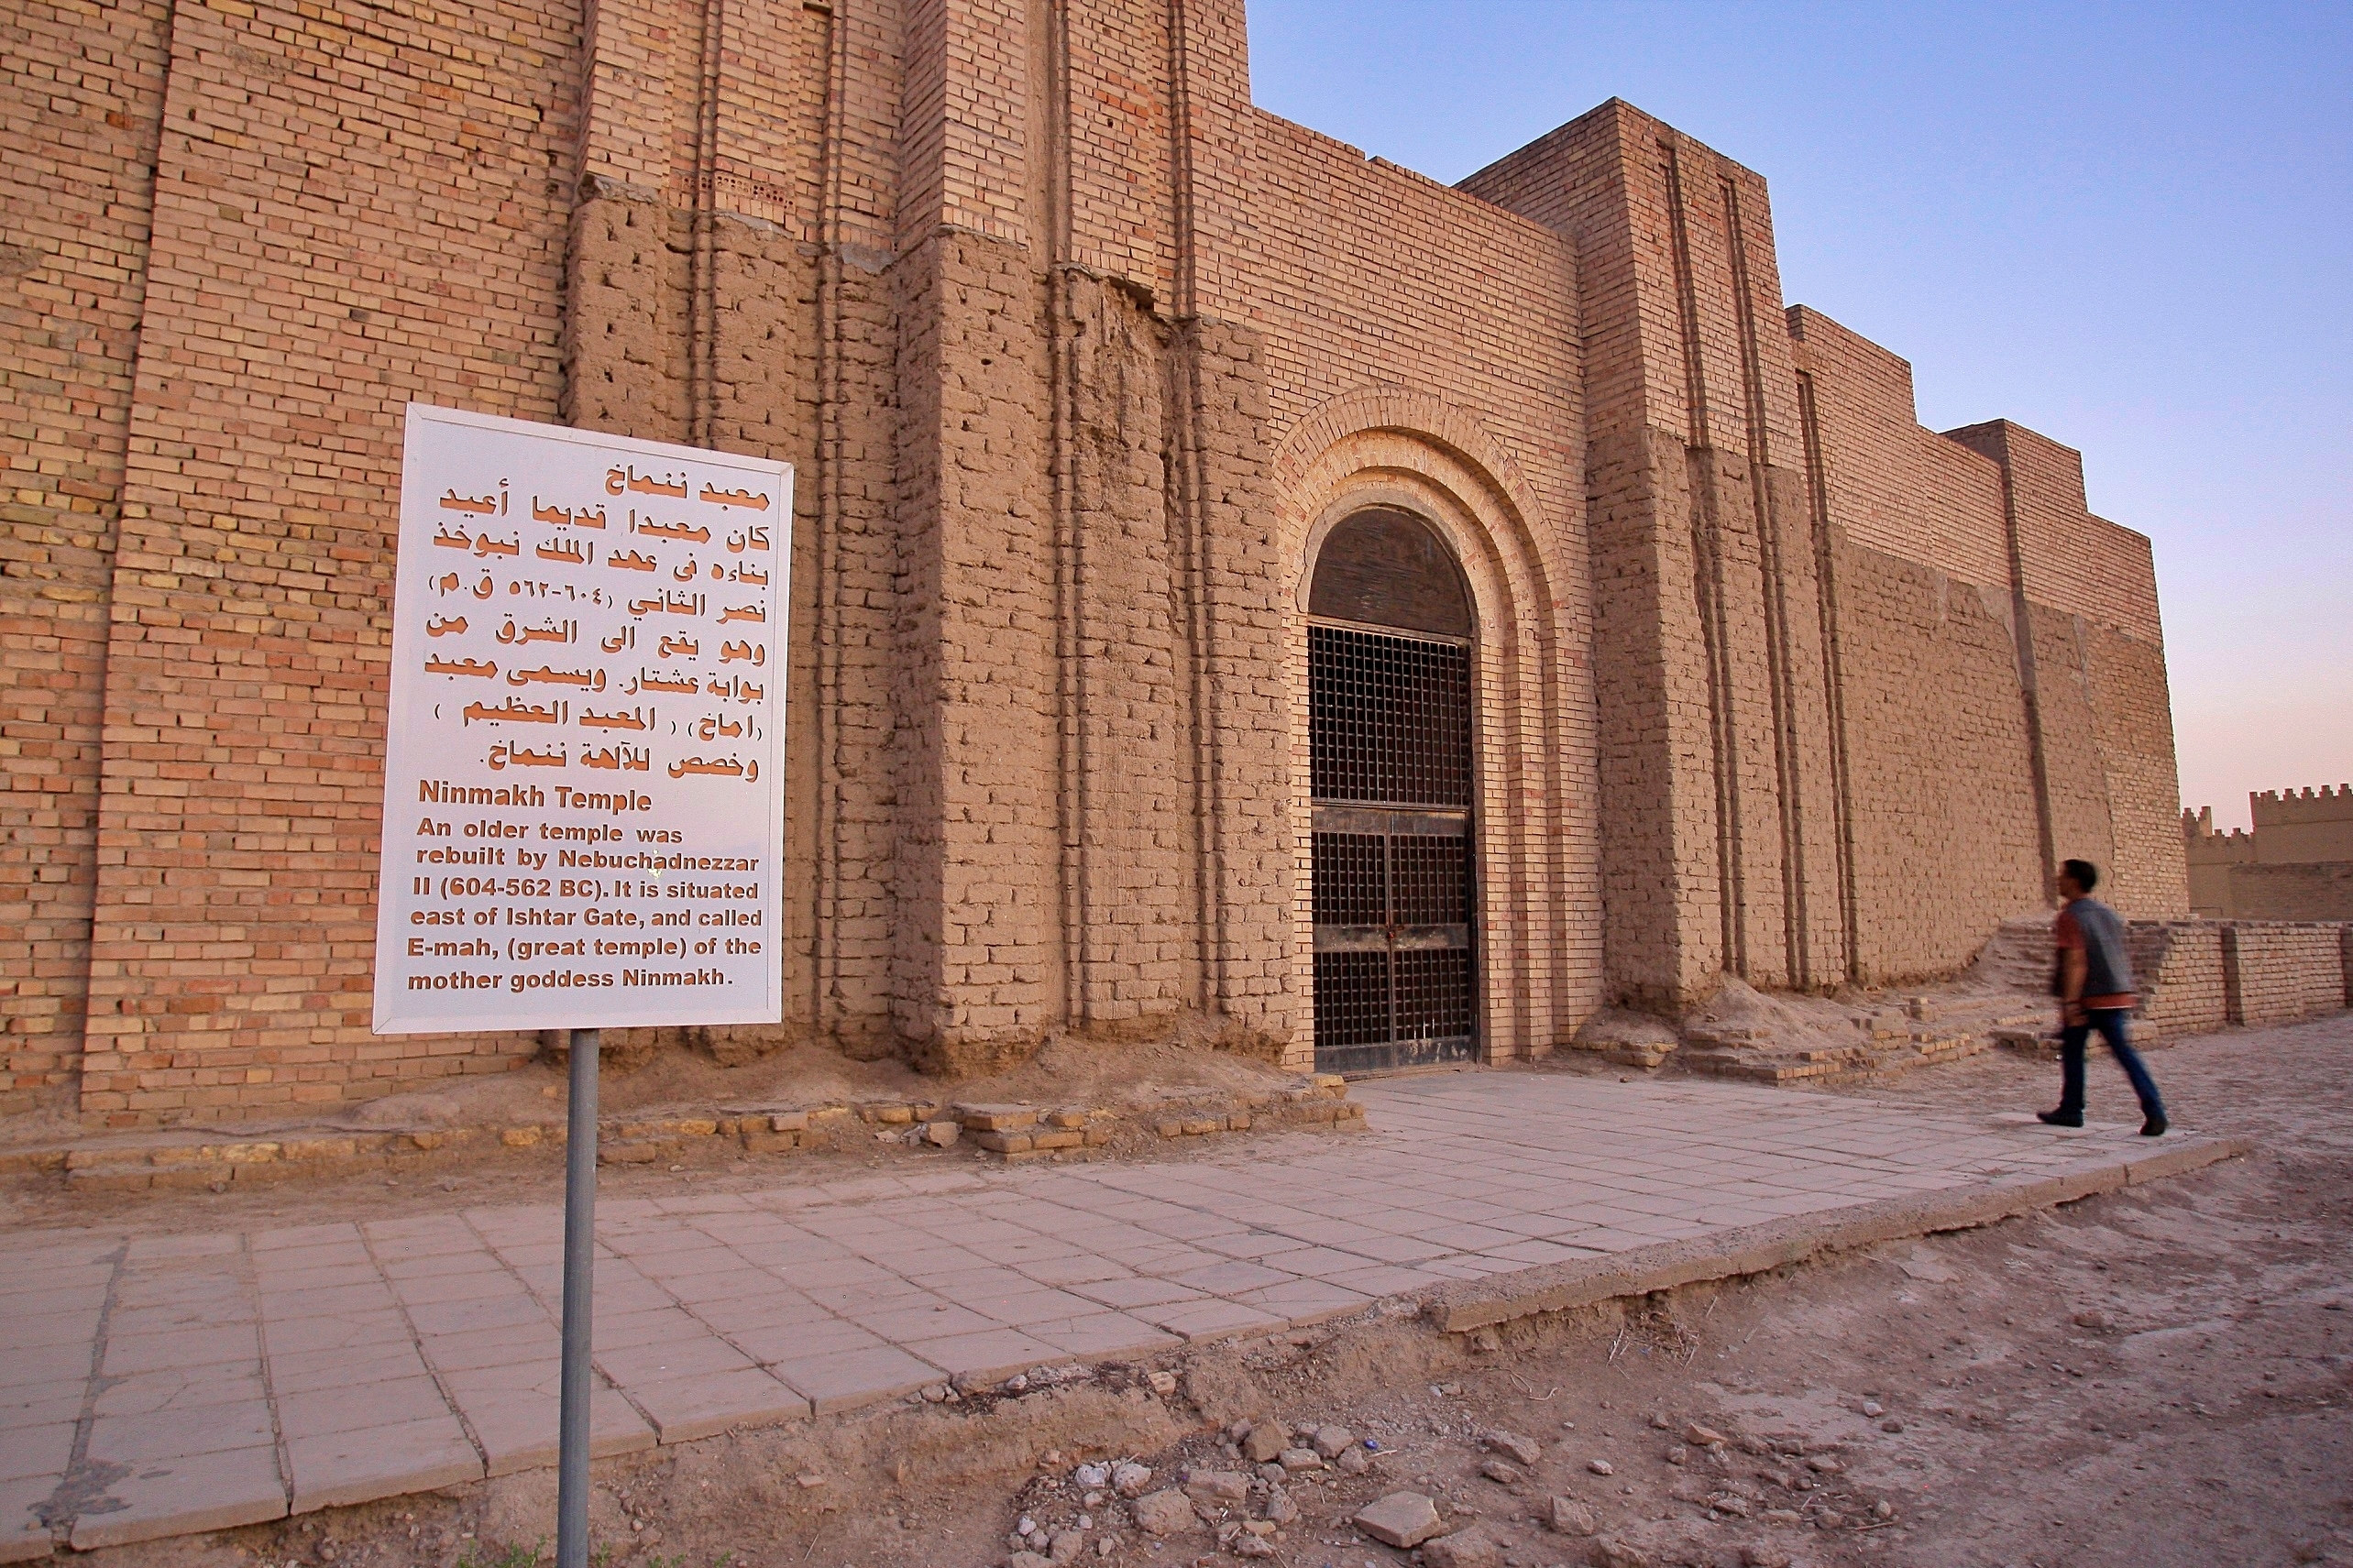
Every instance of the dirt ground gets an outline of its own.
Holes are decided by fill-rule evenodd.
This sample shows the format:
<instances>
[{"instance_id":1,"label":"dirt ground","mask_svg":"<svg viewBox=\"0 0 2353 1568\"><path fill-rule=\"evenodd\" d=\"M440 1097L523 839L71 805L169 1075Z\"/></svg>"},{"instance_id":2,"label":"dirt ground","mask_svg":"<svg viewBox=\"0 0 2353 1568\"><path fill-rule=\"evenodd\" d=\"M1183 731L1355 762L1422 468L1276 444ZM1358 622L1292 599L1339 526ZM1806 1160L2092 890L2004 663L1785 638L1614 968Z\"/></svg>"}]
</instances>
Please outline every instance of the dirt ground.
<instances>
[{"instance_id":1,"label":"dirt ground","mask_svg":"<svg viewBox=\"0 0 2353 1568\"><path fill-rule=\"evenodd\" d=\"M1772 1276L1507 1328L1490 1348L1391 1310L1304 1333L1196 1351L1168 1363L1175 1390L1157 1391L1146 1367L1075 1367L1067 1382L723 1436L597 1465L596 1560L606 1568L857 1568L1005 1564L1025 1518L1048 1559L1161 1565L1259 1559L1302 1568L1412 1562L1347 1522L1368 1499L1410 1488L1435 1497L1455 1534L1421 1549L1425 1564L1849 1564L2151 1568L2353 1561L2353 1015L2299 1026L2221 1036L2151 1054L2178 1127L2253 1136L2252 1157L1985 1229L1883 1247ZM94 1553L110 1568L521 1568L550 1549L555 1479L544 1471L246 1530ZM1821 1091L1952 1106L2034 1108L2056 1099L2057 1067L1990 1055L1890 1081ZM1132 1506L1078 1465L1127 1458L1151 1467L1150 1494L1204 1472L1202 1523L1163 1539L1140 1533ZM1271 1483L1230 1442L1242 1420L1288 1430L1345 1428L1351 1457ZM2094 1062L2093 1116L2125 1121L2133 1112L2120 1073ZM173 1200L217 1226L232 1217L197 1194ZM447 1192L382 1193L368 1201L452 1204ZM331 1201L324 1193L218 1201L303 1206ZM1554 1530L1555 1497L1570 1525L1589 1510L1592 1536ZM1499 1431L1534 1442L1534 1462L1511 1457Z\"/></svg>"}]
</instances>

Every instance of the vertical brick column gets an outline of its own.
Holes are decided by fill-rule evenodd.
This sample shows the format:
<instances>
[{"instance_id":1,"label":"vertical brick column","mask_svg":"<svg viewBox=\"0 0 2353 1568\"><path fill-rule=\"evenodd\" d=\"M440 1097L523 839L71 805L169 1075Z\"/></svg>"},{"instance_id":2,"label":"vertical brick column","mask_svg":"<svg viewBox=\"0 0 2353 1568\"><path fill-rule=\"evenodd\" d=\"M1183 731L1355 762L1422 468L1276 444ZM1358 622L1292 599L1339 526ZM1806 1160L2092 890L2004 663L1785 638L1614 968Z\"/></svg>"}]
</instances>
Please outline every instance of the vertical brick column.
<instances>
[{"instance_id":1,"label":"vertical brick column","mask_svg":"<svg viewBox=\"0 0 2353 1568\"><path fill-rule=\"evenodd\" d=\"M2110 877L2103 894L2127 914L2149 918L2180 915L2188 909L2187 873L2153 562L2148 539L2088 513L2080 454L2007 420L1948 432L1952 439L1999 464L2028 729L2032 741L2047 859L2093 859Z\"/></svg>"},{"instance_id":2,"label":"vertical brick column","mask_svg":"<svg viewBox=\"0 0 2353 1568\"><path fill-rule=\"evenodd\" d=\"M161 0L90 7L36 2L11 7L0 81L0 355L7 407L0 418L0 1113L72 1102L81 1064L96 860L103 674L110 585L148 268L155 150L161 133L170 7Z\"/></svg>"},{"instance_id":3,"label":"vertical brick column","mask_svg":"<svg viewBox=\"0 0 2353 1568\"><path fill-rule=\"evenodd\" d=\"M1062 941L1057 916L1054 598L1047 511L1035 455L1043 446L1044 342L1039 319L1042 297L1028 252L1006 242L945 228L901 258L895 269L901 329L897 502L907 565L902 588L894 1009L898 1033L919 1064L948 1071L984 1069L1026 1053L1061 1013L1057 984Z\"/></svg>"},{"instance_id":4,"label":"vertical brick column","mask_svg":"<svg viewBox=\"0 0 2353 1568\"><path fill-rule=\"evenodd\" d=\"M1578 242L1589 391L1588 491L1593 509L1610 988L1619 998L1670 1008L1688 1003L1726 970L1767 985L1834 983L1847 973L1836 784L1792 350L1783 315L1763 181L1616 101L1467 180L1464 189L1556 228Z\"/></svg>"},{"instance_id":5,"label":"vertical brick column","mask_svg":"<svg viewBox=\"0 0 2353 1568\"><path fill-rule=\"evenodd\" d=\"M834 915L841 909L850 770L870 790L881 766L853 751L845 738L875 734L883 693L844 680L841 618L845 499L860 489L841 481L841 425L889 400L887 338L877 354L871 325L846 308L866 269L845 266L841 207L855 196L837 135L853 84L830 13L687 0L600 0L584 46L588 89L567 256L564 418L578 426L787 460L796 466L792 638L787 662L788 789L786 830L786 1036L821 1034L863 1053L889 1039L885 986L847 983ZM865 492L886 489L889 466L867 462ZM776 1030L750 1031L773 1045Z\"/></svg>"}]
</instances>

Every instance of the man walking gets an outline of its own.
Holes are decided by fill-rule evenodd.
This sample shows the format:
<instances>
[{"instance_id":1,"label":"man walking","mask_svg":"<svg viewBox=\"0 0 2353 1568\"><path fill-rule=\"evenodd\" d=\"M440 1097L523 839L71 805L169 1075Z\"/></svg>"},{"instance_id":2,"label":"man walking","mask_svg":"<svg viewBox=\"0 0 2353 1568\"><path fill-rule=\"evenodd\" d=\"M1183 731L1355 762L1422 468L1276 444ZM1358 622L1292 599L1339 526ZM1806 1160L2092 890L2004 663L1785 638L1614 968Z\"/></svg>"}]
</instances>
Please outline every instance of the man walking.
<instances>
[{"instance_id":1,"label":"man walking","mask_svg":"<svg viewBox=\"0 0 2353 1568\"><path fill-rule=\"evenodd\" d=\"M2084 1122L2086 1040L2095 1028L2103 1036L2135 1090L2145 1119L2142 1135L2156 1137L2167 1132L2168 1123L2159 1091L2138 1052L2128 1043L2128 1018L2136 1002L2122 920L2111 908L2089 895L2099 879L2096 868L2085 860L2064 861L2055 881L2064 903L2052 926L2056 953L2054 989L2061 1003L2063 1080L2062 1102L2056 1110L2037 1113L2043 1124L2080 1128Z\"/></svg>"}]
</instances>

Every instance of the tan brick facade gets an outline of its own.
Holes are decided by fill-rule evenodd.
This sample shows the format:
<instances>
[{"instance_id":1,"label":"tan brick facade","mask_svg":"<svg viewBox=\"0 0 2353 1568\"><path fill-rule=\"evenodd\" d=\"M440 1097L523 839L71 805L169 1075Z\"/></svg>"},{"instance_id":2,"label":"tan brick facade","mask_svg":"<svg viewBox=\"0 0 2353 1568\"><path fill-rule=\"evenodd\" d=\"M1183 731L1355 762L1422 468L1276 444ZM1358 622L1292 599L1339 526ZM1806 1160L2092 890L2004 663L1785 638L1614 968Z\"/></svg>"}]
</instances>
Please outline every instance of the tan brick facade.
<instances>
[{"instance_id":1,"label":"tan brick facade","mask_svg":"<svg viewBox=\"0 0 2353 1568\"><path fill-rule=\"evenodd\" d=\"M399 417L410 399L784 458L797 466L785 1034L958 1071L1021 1056L1050 1029L1127 1033L1205 1013L1241 1047L1310 1056L1305 583L1323 536L1363 504L1420 515L1455 554L1472 594L1479 1042L1496 1058L1545 1053L1606 1002L1675 1006L1732 973L1805 989L1951 971L2040 892L2052 853L2112 864L2118 908L2160 918L2186 906L2161 645L2148 541L2086 513L2076 455L2007 422L1938 436L1917 426L1903 362L1781 298L1766 188L1757 175L1615 101L1450 189L1254 108L1239 0L820 0L756 8L678 0L298 6L277 0L25 1L7 18L0 345L9 387L0 578L0 895L8 1105L62 1100L115 1124L210 1119L356 1098L527 1057L529 1037L376 1040L367 1018Z\"/></svg>"}]
</instances>

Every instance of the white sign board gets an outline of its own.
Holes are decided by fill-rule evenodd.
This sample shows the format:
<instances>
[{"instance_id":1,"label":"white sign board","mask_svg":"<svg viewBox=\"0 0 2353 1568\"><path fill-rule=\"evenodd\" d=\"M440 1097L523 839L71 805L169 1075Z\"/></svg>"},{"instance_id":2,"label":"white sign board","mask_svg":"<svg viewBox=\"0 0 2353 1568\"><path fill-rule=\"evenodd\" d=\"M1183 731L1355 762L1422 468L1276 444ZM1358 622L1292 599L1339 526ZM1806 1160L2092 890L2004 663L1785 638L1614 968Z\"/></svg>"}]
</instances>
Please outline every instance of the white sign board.
<instances>
[{"instance_id":1,"label":"white sign board","mask_svg":"<svg viewBox=\"0 0 2353 1568\"><path fill-rule=\"evenodd\" d=\"M783 729L792 469L779 463L411 403L403 462L375 971L374 1029L377 1034L775 1022L782 1018Z\"/></svg>"}]
</instances>

